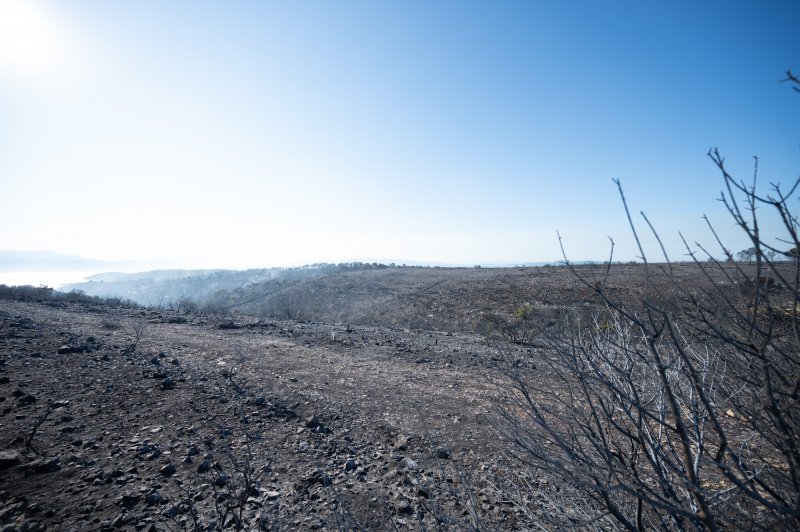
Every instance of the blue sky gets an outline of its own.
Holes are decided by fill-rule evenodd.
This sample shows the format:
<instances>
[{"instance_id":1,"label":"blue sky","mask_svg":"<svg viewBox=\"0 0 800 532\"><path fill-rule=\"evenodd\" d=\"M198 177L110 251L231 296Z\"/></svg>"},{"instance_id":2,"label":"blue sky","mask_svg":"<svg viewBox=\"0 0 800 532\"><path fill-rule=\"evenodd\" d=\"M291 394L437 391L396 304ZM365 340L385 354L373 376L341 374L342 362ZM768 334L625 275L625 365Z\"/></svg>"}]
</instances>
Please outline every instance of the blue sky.
<instances>
[{"instance_id":1,"label":"blue sky","mask_svg":"<svg viewBox=\"0 0 800 532\"><path fill-rule=\"evenodd\" d=\"M747 246L717 202L723 182L705 153L718 146L735 174L750 179L753 154L760 157L761 181L793 182L800 170L800 97L779 81L790 68L800 72L800 5L796 1L642 2L638 1L424 2L213 2L0 0L0 249L49 249L109 260L167 258L183 266L253 267L349 260L399 260L466 264L518 263L559 259L558 229L573 260L606 258L609 234L617 243L617 258L628 261L636 255L612 178L620 178L633 209L645 211L661 232L674 258L681 258L678 230L691 240L712 243L700 217L707 213L733 250Z\"/></svg>"}]
</instances>

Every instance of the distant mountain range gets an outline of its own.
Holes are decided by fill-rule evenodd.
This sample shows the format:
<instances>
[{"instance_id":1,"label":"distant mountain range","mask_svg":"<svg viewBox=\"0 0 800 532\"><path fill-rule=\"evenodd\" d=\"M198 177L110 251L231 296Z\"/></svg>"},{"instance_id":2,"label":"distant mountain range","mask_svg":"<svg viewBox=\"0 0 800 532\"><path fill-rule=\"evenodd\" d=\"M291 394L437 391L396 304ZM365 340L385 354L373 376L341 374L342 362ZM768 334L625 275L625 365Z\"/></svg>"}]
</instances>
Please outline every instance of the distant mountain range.
<instances>
[{"instance_id":1,"label":"distant mountain range","mask_svg":"<svg viewBox=\"0 0 800 532\"><path fill-rule=\"evenodd\" d=\"M0 250L0 272L41 272L64 271L82 271L139 270L152 269L158 266L152 261L143 262L131 261L104 261L80 256L61 253L49 250L33 251Z\"/></svg>"},{"instance_id":2,"label":"distant mountain range","mask_svg":"<svg viewBox=\"0 0 800 532\"><path fill-rule=\"evenodd\" d=\"M0 251L0 271L7 272L30 271L63 271L103 269L108 263L93 259L50 251L15 251Z\"/></svg>"},{"instance_id":3,"label":"distant mountain range","mask_svg":"<svg viewBox=\"0 0 800 532\"><path fill-rule=\"evenodd\" d=\"M105 261L48 250L34 251L0 250L0 272L36 272L69 271L145 272L150 270L175 268L169 261L158 260L136 261L129 260L121 261ZM352 260L345 263L357 262L419 266L446 267L471 267L473 264L460 264L405 260ZM559 264L560 261L511 263L482 263L481 267L491 267L538 266ZM263 265L269 269L275 265Z\"/></svg>"}]
</instances>

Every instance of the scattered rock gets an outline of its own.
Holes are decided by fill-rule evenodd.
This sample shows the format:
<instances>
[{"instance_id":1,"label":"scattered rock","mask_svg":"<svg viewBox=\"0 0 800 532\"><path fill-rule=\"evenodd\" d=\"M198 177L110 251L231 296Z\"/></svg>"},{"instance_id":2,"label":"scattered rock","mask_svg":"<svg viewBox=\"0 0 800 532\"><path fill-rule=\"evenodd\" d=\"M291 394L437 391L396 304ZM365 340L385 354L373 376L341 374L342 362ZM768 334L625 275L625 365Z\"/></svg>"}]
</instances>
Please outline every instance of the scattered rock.
<instances>
[{"instance_id":1,"label":"scattered rock","mask_svg":"<svg viewBox=\"0 0 800 532\"><path fill-rule=\"evenodd\" d=\"M28 507L27 499L23 496L19 496L6 503L0 510L0 523L9 521L22 515Z\"/></svg>"},{"instance_id":2,"label":"scattered rock","mask_svg":"<svg viewBox=\"0 0 800 532\"><path fill-rule=\"evenodd\" d=\"M217 329L218 323L192 316L190 328L173 328L163 322L187 323L186 318L169 319L167 311L95 308L74 311L44 309L52 323L43 325L29 341L0 338L0 385L10 415L0 419L10 435L2 448L24 448L24 438L46 407L65 409L51 413L35 435L36 450L48 458L27 465L24 453L9 450L0 452L0 514L9 507L9 494L26 491L44 503L35 518L50 529L81 530L138 530L193 529L194 517L207 524L216 504L233 503L241 483L241 466L248 458L245 440L252 446L251 462L260 478L255 489L243 496L246 503L244 529L253 529L261 517L267 525L279 521L289 530L331 528L337 490L354 497L355 510L377 511L388 520L382 526L405 528L422 515L424 498L442 501L448 511L452 497L442 492L436 471L423 471L411 457L441 456L439 448L426 446L422 437L401 435L418 433L407 408L385 406L394 396L395 380L406 377L432 381L451 354L423 349L418 340L401 340L402 331L369 328L370 339L348 327L354 342L338 332L335 346L326 341L330 326L308 322L249 325L233 325L244 342L253 343L252 355L235 379L236 389L220 374L222 367L236 367L230 335ZM387 374L386 397L381 396L382 383L368 381L373 350L381 357L403 356L402 369ZM129 340L125 330L141 319L155 325L137 351L118 356ZM0 532L7 524L18 530L35 512L23 509L10 520L0 515ZM328 368L321 360L289 357L311 355L321 346L330 355ZM61 344L70 352L94 352L93 356L52 356ZM106 329L103 319L118 322L122 331ZM429 513L424 526L437 527ZM323 437L332 431L326 424L336 428L336 437ZM0 334L6 322L0 309ZM42 358L30 358L33 351L45 353ZM460 441L447 434L439 441ZM228 520L217 529L238 525ZM375 338L380 338L378 350L371 348ZM58 474L31 476L61 469ZM97 334L93 342L85 335Z\"/></svg>"},{"instance_id":3,"label":"scattered rock","mask_svg":"<svg viewBox=\"0 0 800 532\"><path fill-rule=\"evenodd\" d=\"M149 506L160 505L164 504L168 501L164 496L157 492L149 493L145 498L145 503Z\"/></svg>"},{"instance_id":4,"label":"scattered rock","mask_svg":"<svg viewBox=\"0 0 800 532\"><path fill-rule=\"evenodd\" d=\"M405 457L401 462L403 466L412 471L418 469L418 465L415 461L408 457Z\"/></svg>"},{"instance_id":5,"label":"scattered rock","mask_svg":"<svg viewBox=\"0 0 800 532\"><path fill-rule=\"evenodd\" d=\"M317 468L307 473L302 479L304 483L313 484L318 483L326 487L332 485L332 479L321 469Z\"/></svg>"},{"instance_id":6,"label":"scattered rock","mask_svg":"<svg viewBox=\"0 0 800 532\"><path fill-rule=\"evenodd\" d=\"M27 405L35 403L37 399L34 395L30 394L26 395L22 395L18 400L18 404L23 405Z\"/></svg>"},{"instance_id":7,"label":"scattered rock","mask_svg":"<svg viewBox=\"0 0 800 532\"><path fill-rule=\"evenodd\" d=\"M22 532L42 532L47 529L42 523L36 520L24 520L23 522L16 526L15 531Z\"/></svg>"},{"instance_id":8,"label":"scattered rock","mask_svg":"<svg viewBox=\"0 0 800 532\"><path fill-rule=\"evenodd\" d=\"M83 346L76 346L64 345L57 349L57 354L67 354L82 353L86 351L86 348Z\"/></svg>"},{"instance_id":9,"label":"scattered rock","mask_svg":"<svg viewBox=\"0 0 800 532\"><path fill-rule=\"evenodd\" d=\"M120 504L126 508L131 508L137 505L141 498L139 494L132 493L130 494L125 494L121 496L119 500L119 504Z\"/></svg>"},{"instance_id":10,"label":"scattered rock","mask_svg":"<svg viewBox=\"0 0 800 532\"><path fill-rule=\"evenodd\" d=\"M397 439L395 444L395 448L400 451L405 451L409 442L409 437L403 434L400 434Z\"/></svg>"},{"instance_id":11,"label":"scattered rock","mask_svg":"<svg viewBox=\"0 0 800 532\"><path fill-rule=\"evenodd\" d=\"M0 451L0 471L8 469L17 465L21 462L21 456L18 451L10 450Z\"/></svg>"},{"instance_id":12,"label":"scattered rock","mask_svg":"<svg viewBox=\"0 0 800 532\"><path fill-rule=\"evenodd\" d=\"M29 463L25 466L27 474L42 474L55 472L61 470L60 461L58 458L48 459L43 458Z\"/></svg>"},{"instance_id":13,"label":"scattered rock","mask_svg":"<svg viewBox=\"0 0 800 532\"><path fill-rule=\"evenodd\" d=\"M406 501L405 503L401 503L399 507L398 508L398 513L401 515L409 516L413 514L414 512L413 507L409 504Z\"/></svg>"},{"instance_id":14,"label":"scattered rock","mask_svg":"<svg viewBox=\"0 0 800 532\"><path fill-rule=\"evenodd\" d=\"M198 474L204 474L210 471L211 466L211 462L208 460L204 460L203 462L199 464L196 470Z\"/></svg>"}]
</instances>

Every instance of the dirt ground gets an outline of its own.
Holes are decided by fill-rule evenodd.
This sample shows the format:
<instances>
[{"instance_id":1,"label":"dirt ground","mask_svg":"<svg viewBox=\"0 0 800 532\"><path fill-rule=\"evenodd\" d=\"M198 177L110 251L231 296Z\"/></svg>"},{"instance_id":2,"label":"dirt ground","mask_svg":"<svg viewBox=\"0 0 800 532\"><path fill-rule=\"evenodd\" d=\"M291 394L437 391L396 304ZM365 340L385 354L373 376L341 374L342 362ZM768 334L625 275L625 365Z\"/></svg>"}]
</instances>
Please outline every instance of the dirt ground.
<instances>
[{"instance_id":1,"label":"dirt ground","mask_svg":"<svg viewBox=\"0 0 800 532\"><path fill-rule=\"evenodd\" d=\"M37 302L0 300L0 529L5 530L207 530L215 527L276 530L525 529L539 516L524 513L521 507L557 513L549 494L562 488L537 475L528 477L505 460L493 423L495 405L509 392L502 371L510 365L535 369L537 345L493 344L480 334L465 332L462 319L487 311L486 294L508 303L499 311L507 316L514 303L533 302L545 328L561 308L594 309L590 289L578 283L564 269L500 271L501 281L489 279L487 272L468 270L462 283L429 291L425 309L450 309L434 315L432 329L377 326L380 317L348 323L297 321L243 315L215 318L157 310L122 309L58 300ZM616 269L606 285L610 296L632 301L643 296L641 269L626 266ZM678 265L676 276L701 288L702 278ZM521 486L526 505L515 505L514 489Z\"/></svg>"},{"instance_id":2,"label":"dirt ground","mask_svg":"<svg viewBox=\"0 0 800 532\"><path fill-rule=\"evenodd\" d=\"M498 395L492 350L481 336L365 327L248 319L227 323L157 311L97 309L77 303L0 302L0 394L2 449L0 491L0 523L22 529L194 529L195 522L205 525L219 517L218 506L240 495L241 473L250 466L254 477L244 498L248 527L300 529L385 528L469 528L477 521L492 528L515 528L516 508L501 498L490 479L504 467L496 451L490 422L493 399ZM133 349L136 329L143 329L140 340Z\"/></svg>"}]
</instances>

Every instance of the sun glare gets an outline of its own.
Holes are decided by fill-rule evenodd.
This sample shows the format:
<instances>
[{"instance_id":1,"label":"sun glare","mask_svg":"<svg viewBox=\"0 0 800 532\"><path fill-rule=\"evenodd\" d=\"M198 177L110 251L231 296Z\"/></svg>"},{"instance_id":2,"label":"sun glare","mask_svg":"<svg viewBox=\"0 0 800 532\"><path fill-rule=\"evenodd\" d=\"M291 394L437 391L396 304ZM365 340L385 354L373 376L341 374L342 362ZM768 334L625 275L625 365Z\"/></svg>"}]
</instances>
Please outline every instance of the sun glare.
<instances>
[{"instance_id":1,"label":"sun glare","mask_svg":"<svg viewBox=\"0 0 800 532\"><path fill-rule=\"evenodd\" d=\"M56 13L43 2L36 0L0 0L0 76L16 82L27 82L38 79L55 77L68 68L73 51L73 45Z\"/></svg>"}]
</instances>

